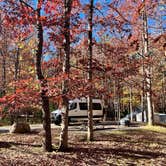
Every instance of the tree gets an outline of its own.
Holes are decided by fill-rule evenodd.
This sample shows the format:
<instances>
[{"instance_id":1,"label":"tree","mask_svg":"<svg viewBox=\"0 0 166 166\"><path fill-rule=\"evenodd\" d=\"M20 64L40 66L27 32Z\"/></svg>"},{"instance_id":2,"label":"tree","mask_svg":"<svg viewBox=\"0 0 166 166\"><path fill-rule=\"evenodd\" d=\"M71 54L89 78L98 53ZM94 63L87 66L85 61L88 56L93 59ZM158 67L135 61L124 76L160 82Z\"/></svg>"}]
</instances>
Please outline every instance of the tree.
<instances>
[{"instance_id":1,"label":"tree","mask_svg":"<svg viewBox=\"0 0 166 166\"><path fill-rule=\"evenodd\" d=\"M150 63L149 65L145 67L145 78L146 82L145 86L146 90L147 106L148 118L147 116L148 121L148 125L153 125L153 115L152 98L152 68ZM146 6L146 2L147 1L143 0L143 6L144 4L143 13L143 35L142 33L143 39L143 56L145 57L150 56L152 55L148 55L149 53L149 45L148 28L147 19Z\"/></svg>"},{"instance_id":2,"label":"tree","mask_svg":"<svg viewBox=\"0 0 166 166\"><path fill-rule=\"evenodd\" d=\"M51 129L51 121L50 117L49 102L49 98L47 94L48 90L47 81L44 76L42 72L41 63L43 52L43 26L41 20L41 10L43 2L43 0L39 0L37 4L38 7L36 11L37 11L37 33L38 43L36 53L36 71L39 81L40 81L41 91L42 106L43 110L43 126L45 134L44 133L44 137L45 135L43 145L44 150L49 152L52 151L52 146Z\"/></svg>"},{"instance_id":3,"label":"tree","mask_svg":"<svg viewBox=\"0 0 166 166\"><path fill-rule=\"evenodd\" d=\"M94 5L94 1L92 0L90 0L89 10L88 23L88 44L89 42L88 49L88 80L90 84L90 89L92 89L92 64L93 48L93 40L92 36L93 30L93 15ZM87 139L88 141L92 141L93 139L93 114L92 109L93 111L92 106L92 93L90 90L88 97L88 128Z\"/></svg>"},{"instance_id":4,"label":"tree","mask_svg":"<svg viewBox=\"0 0 166 166\"><path fill-rule=\"evenodd\" d=\"M38 78L41 91L40 90L40 95L42 104L43 112L43 120L44 136L43 147L45 151L52 151L51 130L51 124L49 106L49 98L47 92L48 92L47 79L43 76L41 65L42 67L43 49L43 22L43 18L41 15L42 9L44 2L43 0L38 0L37 3L37 9L34 8L29 4L25 1L21 0L13 2L12 0L8 0L7 2L3 2L6 7L9 10L5 10L6 14L6 18L10 21L13 26L19 28L20 32L17 31L15 35L18 36L28 36L33 29L33 25L36 25L37 33L37 38L38 42L36 50L36 73ZM15 78L19 77L18 76L18 68L19 62L18 64L19 56L19 50L17 50L15 68L16 70L15 74ZM16 7L12 10L7 7L9 6Z\"/></svg>"},{"instance_id":5,"label":"tree","mask_svg":"<svg viewBox=\"0 0 166 166\"><path fill-rule=\"evenodd\" d=\"M65 38L64 47L64 55L63 70L63 74L67 75L67 79L63 81L62 86L62 108L61 108L63 113L62 116L62 123L60 139L59 150L62 151L66 150L68 147L68 99L67 94L69 91L69 83L70 65L70 29L70 19L72 7L72 4L73 0L64 0L64 8L65 6L64 12L65 10L64 17L64 34Z\"/></svg>"},{"instance_id":6,"label":"tree","mask_svg":"<svg viewBox=\"0 0 166 166\"><path fill-rule=\"evenodd\" d=\"M1 32L1 36L2 36L5 38L4 43L2 40L0 44L1 45L1 49L0 53L2 60L2 70L1 68L2 72L2 80L1 78L2 84L1 88L2 90L0 92L0 96L4 96L6 93L6 62L7 46L8 48L7 43L8 43L7 41L8 37L7 36L6 29L4 27L3 23L3 19L0 13L0 20Z\"/></svg>"}]
</instances>

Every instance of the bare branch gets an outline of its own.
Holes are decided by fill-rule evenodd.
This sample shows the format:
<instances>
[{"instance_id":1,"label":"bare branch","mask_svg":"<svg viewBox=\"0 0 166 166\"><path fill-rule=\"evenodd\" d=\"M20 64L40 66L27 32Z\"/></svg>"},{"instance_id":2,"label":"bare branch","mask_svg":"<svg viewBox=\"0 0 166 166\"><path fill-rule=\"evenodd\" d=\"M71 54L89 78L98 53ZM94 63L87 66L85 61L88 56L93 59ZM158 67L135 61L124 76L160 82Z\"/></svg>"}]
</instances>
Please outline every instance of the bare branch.
<instances>
[{"instance_id":1,"label":"bare branch","mask_svg":"<svg viewBox=\"0 0 166 166\"><path fill-rule=\"evenodd\" d=\"M111 5L108 6L112 9L117 13L118 13L119 16L126 22L130 23L130 21L123 16L122 13L120 13L118 9Z\"/></svg>"},{"instance_id":2,"label":"bare branch","mask_svg":"<svg viewBox=\"0 0 166 166\"><path fill-rule=\"evenodd\" d=\"M33 7L24 1L23 0L19 0L21 4L23 4L29 8L30 8L34 11L36 11Z\"/></svg>"}]
</instances>

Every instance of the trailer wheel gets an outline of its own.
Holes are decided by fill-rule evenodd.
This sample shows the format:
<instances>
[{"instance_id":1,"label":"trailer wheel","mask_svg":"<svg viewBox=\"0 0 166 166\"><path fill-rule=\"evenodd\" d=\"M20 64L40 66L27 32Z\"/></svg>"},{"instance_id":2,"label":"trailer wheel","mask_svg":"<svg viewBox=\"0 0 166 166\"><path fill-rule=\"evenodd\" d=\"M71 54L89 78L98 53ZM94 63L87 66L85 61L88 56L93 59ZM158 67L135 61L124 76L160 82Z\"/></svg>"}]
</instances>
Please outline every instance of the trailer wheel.
<instances>
[{"instance_id":1,"label":"trailer wheel","mask_svg":"<svg viewBox=\"0 0 166 166\"><path fill-rule=\"evenodd\" d=\"M62 121L62 118L60 114L55 116L55 122L54 120L55 125L60 125Z\"/></svg>"}]
</instances>

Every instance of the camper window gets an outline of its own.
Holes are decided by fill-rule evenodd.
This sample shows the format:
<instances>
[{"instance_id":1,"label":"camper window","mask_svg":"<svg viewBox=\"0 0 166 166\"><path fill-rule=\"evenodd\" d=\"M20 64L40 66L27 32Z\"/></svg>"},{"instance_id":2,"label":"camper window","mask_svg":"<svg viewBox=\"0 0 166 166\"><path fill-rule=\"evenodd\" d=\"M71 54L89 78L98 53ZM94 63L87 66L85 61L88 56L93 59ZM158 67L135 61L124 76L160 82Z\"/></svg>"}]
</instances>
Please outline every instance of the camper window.
<instances>
[{"instance_id":1,"label":"camper window","mask_svg":"<svg viewBox=\"0 0 166 166\"><path fill-rule=\"evenodd\" d=\"M87 103L79 103L80 110L87 110L88 108Z\"/></svg>"},{"instance_id":2,"label":"camper window","mask_svg":"<svg viewBox=\"0 0 166 166\"><path fill-rule=\"evenodd\" d=\"M93 103L92 108L93 106L93 110L101 110L102 108L101 109L101 104L99 103Z\"/></svg>"},{"instance_id":3,"label":"camper window","mask_svg":"<svg viewBox=\"0 0 166 166\"><path fill-rule=\"evenodd\" d=\"M101 105L100 103L92 103L92 109L95 110L102 110ZM81 110L88 110L88 108L87 103L79 103L80 109Z\"/></svg>"},{"instance_id":4,"label":"camper window","mask_svg":"<svg viewBox=\"0 0 166 166\"><path fill-rule=\"evenodd\" d=\"M72 110L77 108L77 103L70 103L69 106L69 110Z\"/></svg>"}]
</instances>

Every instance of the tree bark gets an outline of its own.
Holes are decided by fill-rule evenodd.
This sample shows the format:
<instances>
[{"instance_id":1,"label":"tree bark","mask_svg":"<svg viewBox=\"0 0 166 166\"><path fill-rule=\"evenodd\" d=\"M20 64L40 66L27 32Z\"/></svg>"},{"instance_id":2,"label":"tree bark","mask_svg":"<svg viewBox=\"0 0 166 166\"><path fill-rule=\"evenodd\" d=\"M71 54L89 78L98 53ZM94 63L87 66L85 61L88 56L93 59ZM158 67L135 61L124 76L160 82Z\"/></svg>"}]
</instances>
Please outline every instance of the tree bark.
<instances>
[{"instance_id":1,"label":"tree bark","mask_svg":"<svg viewBox=\"0 0 166 166\"><path fill-rule=\"evenodd\" d=\"M18 47L15 59L15 73L14 77L15 81L17 81L19 76L19 67L20 63L19 59L20 55L20 48ZM16 88L16 87L15 86L15 88Z\"/></svg>"},{"instance_id":2,"label":"tree bark","mask_svg":"<svg viewBox=\"0 0 166 166\"><path fill-rule=\"evenodd\" d=\"M14 94L16 94L17 87L16 84L18 80L19 74L19 67L20 63L19 65L20 61L19 63L20 52L20 48L18 46L15 58L15 60L14 67L15 65L14 79L15 83L14 88ZM16 120L17 123L18 121L19 112L18 111L20 110L15 110L14 116L14 120L12 116L14 115L11 116L11 124L12 122L12 121ZM15 104L14 106L14 110L16 108ZM16 101L15 102L16 104Z\"/></svg>"},{"instance_id":3,"label":"tree bark","mask_svg":"<svg viewBox=\"0 0 166 166\"><path fill-rule=\"evenodd\" d=\"M65 18L64 29L65 40L64 47L64 58L63 69L63 73L69 77L64 81L63 80L62 87L62 121L61 130L59 146L59 151L63 151L67 150L68 146L68 99L67 94L69 90L69 82L70 64L70 18L72 6L72 0L66 0L64 1L65 9L65 15L64 20Z\"/></svg>"},{"instance_id":4,"label":"tree bark","mask_svg":"<svg viewBox=\"0 0 166 166\"><path fill-rule=\"evenodd\" d=\"M1 94L3 97L6 93L6 58L4 54L2 52L2 90Z\"/></svg>"},{"instance_id":5,"label":"tree bark","mask_svg":"<svg viewBox=\"0 0 166 166\"><path fill-rule=\"evenodd\" d=\"M114 80L113 89L114 97L113 101L114 107L114 117L115 115L114 120L117 121L118 120L117 115L117 109L118 111L117 106L117 100L116 87L116 80Z\"/></svg>"},{"instance_id":6,"label":"tree bark","mask_svg":"<svg viewBox=\"0 0 166 166\"><path fill-rule=\"evenodd\" d=\"M44 151L52 152L52 146L51 129L51 121L50 116L49 103L49 99L47 95L48 90L47 87L47 81L44 77L43 73L42 72L41 63L43 51L43 28L42 24L40 20L41 14L41 8L38 8L37 11L38 22L37 25L37 33L38 43L36 53L36 70L38 79L40 82L41 92L40 94L42 102L43 116L43 124L44 134L43 147Z\"/></svg>"},{"instance_id":7,"label":"tree bark","mask_svg":"<svg viewBox=\"0 0 166 166\"><path fill-rule=\"evenodd\" d=\"M4 32L4 39L5 37L4 46L3 44L4 49L2 50L0 50L0 53L2 57L2 90L0 91L1 95L0 93L1 96L5 96L6 94L6 61L7 53L8 49L7 51L8 47L7 38L6 32ZM0 16L0 22L1 20L1 14Z\"/></svg>"},{"instance_id":8,"label":"tree bark","mask_svg":"<svg viewBox=\"0 0 166 166\"><path fill-rule=\"evenodd\" d=\"M149 65L145 67L146 87L146 92L147 104L148 118L147 116L148 121L148 125L153 125L153 116L152 99L152 83L151 85L152 77L151 79L152 74L152 70L150 64ZM147 55L149 51L148 46L148 31L147 18L146 9L144 6L143 17L143 37L144 53L144 57L149 56ZM145 0L143 0L143 3L145 3Z\"/></svg>"},{"instance_id":9,"label":"tree bark","mask_svg":"<svg viewBox=\"0 0 166 166\"><path fill-rule=\"evenodd\" d=\"M144 89L141 94L141 102L142 116L142 122L145 122L145 115L144 117L145 113L144 110L145 112L144 107Z\"/></svg>"},{"instance_id":10,"label":"tree bark","mask_svg":"<svg viewBox=\"0 0 166 166\"><path fill-rule=\"evenodd\" d=\"M93 36L92 38L93 32L93 10L94 0L90 0L89 14L88 21L89 26L88 29L88 38L89 42L88 53L89 58L88 63L88 80L90 84L90 91L88 97L88 126L87 141L93 141L93 120L92 99L92 90L91 92L92 88L92 64L93 48Z\"/></svg>"},{"instance_id":11,"label":"tree bark","mask_svg":"<svg viewBox=\"0 0 166 166\"><path fill-rule=\"evenodd\" d=\"M145 78L144 80L145 75L144 77L145 73L144 60L144 58L142 58L142 76L143 74L142 83L142 87L141 98L141 102L142 116L142 122L148 121L147 120L147 118L145 113L147 112L145 109ZM142 53L143 55L143 51L142 49Z\"/></svg>"},{"instance_id":12,"label":"tree bark","mask_svg":"<svg viewBox=\"0 0 166 166\"><path fill-rule=\"evenodd\" d=\"M129 88L130 94L130 121L133 122L133 110L132 97L133 97L132 94L132 86L130 84L130 90Z\"/></svg>"},{"instance_id":13,"label":"tree bark","mask_svg":"<svg viewBox=\"0 0 166 166\"><path fill-rule=\"evenodd\" d=\"M104 110L103 121L107 121L108 116L108 112L109 102L106 94L104 92L103 96L104 104ZM106 77L106 75L103 81L103 86L106 90L107 87L108 91L110 91L108 81ZM104 74L105 74L105 73L104 72Z\"/></svg>"},{"instance_id":14,"label":"tree bark","mask_svg":"<svg viewBox=\"0 0 166 166\"><path fill-rule=\"evenodd\" d=\"M120 82L118 78L118 86L117 84L118 88L117 89L118 97L117 102L118 100L117 104L118 102L118 120L120 123L121 113L121 91Z\"/></svg>"},{"instance_id":15,"label":"tree bark","mask_svg":"<svg viewBox=\"0 0 166 166\"><path fill-rule=\"evenodd\" d=\"M5 48L5 50L1 49L0 52L1 57L2 55L2 69L1 67L2 71L2 81L1 79L2 83L2 89L0 91L0 97L4 96L6 93L6 61L7 47L7 39L6 41L7 36L5 35L4 34L5 41L4 46L3 45L2 48L4 47ZM2 23L2 18L0 13L0 30L1 32L3 28ZM7 33L3 33L5 34L6 34Z\"/></svg>"}]
</instances>

